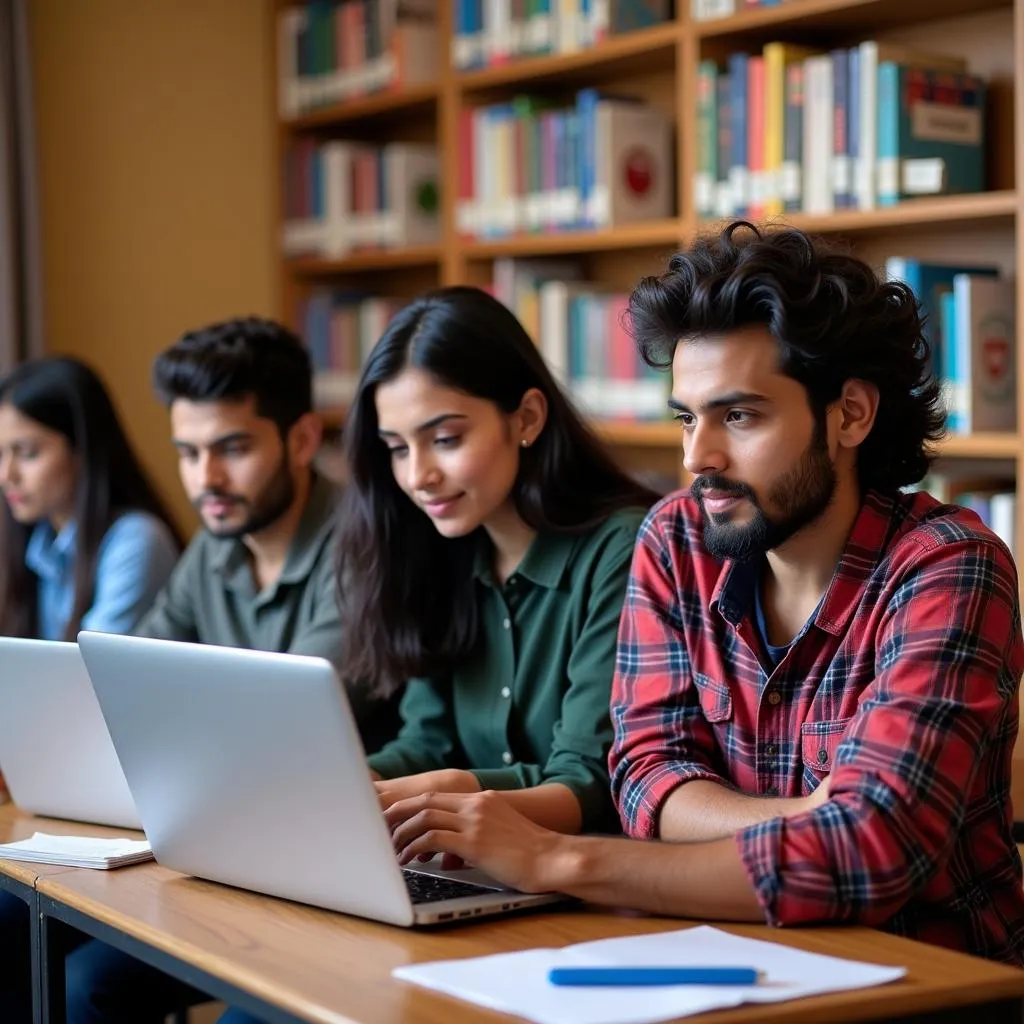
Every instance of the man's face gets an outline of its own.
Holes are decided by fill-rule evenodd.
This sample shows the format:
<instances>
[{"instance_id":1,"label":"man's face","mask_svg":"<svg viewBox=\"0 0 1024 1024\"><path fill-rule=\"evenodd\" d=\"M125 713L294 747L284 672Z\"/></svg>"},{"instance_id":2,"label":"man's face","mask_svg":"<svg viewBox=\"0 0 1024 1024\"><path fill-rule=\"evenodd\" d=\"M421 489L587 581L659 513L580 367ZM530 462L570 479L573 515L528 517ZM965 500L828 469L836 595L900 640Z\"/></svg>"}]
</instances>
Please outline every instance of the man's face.
<instances>
[{"instance_id":1,"label":"man's face","mask_svg":"<svg viewBox=\"0 0 1024 1024\"><path fill-rule=\"evenodd\" d=\"M275 422L257 415L254 397L236 401L221 400L198 402L179 398L172 403L170 411L173 442L179 453L179 473L186 493L210 532L221 537L236 537L257 533L276 522L291 506L295 497L295 485L286 447Z\"/></svg>"},{"instance_id":2,"label":"man's face","mask_svg":"<svg viewBox=\"0 0 1024 1024\"><path fill-rule=\"evenodd\" d=\"M815 422L804 387L778 370L778 346L765 328L747 328L724 335L679 341L672 364L673 386L670 404L683 426L684 465L694 478L691 490L703 513L705 544L716 557L743 560L757 557L780 546L826 512L838 483L823 424Z\"/></svg>"}]
</instances>

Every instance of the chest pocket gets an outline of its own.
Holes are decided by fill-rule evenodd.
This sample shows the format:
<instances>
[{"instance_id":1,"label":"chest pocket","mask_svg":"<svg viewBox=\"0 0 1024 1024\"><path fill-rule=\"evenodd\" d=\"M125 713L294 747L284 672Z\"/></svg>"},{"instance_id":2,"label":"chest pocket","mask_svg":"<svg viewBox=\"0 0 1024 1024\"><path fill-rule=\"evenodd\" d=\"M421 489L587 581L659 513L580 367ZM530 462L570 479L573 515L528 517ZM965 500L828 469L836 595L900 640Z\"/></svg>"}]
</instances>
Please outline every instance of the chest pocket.
<instances>
[{"instance_id":1,"label":"chest pocket","mask_svg":"<svg viewBox=\"0 0 1024 1024\"><path fill-rule=\"evenodd\" d=\"M844 736L852 717L835 720L804 722L801 726L801 750L804 767L817 775L831 773L836 751Z\"/></svg>"},{"instance_id":2,"label":"chest pocket","mask_svg":"<svg viewBox=\"0 0 1024 1024\"><path fill-rule=\"evenodd\" d=\"M694 672L694 679L703 713L707 721L714 723L721 723L732 719L733 710L732 695L727 686L699 672Z\"/></svg>"}]
</instances>

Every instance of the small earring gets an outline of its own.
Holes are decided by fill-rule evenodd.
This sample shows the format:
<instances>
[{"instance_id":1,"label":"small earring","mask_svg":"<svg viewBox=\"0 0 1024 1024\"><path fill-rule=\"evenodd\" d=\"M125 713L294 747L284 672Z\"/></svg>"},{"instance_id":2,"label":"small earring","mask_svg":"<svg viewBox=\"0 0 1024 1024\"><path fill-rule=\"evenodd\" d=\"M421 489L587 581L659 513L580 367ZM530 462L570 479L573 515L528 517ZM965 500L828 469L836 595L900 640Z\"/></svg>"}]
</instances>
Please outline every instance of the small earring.
<instances>
[{"instance_id":1,"label":"small earring","mask_svg":"<svg viewBox=\"0 0 1024 1024\"><path fill-rule=\"evenodd\" d=\"M523 439L521 442L521 446L524 448L528 448L530 446L531 442L527 439Z\"/></svg>"}]
</instances>

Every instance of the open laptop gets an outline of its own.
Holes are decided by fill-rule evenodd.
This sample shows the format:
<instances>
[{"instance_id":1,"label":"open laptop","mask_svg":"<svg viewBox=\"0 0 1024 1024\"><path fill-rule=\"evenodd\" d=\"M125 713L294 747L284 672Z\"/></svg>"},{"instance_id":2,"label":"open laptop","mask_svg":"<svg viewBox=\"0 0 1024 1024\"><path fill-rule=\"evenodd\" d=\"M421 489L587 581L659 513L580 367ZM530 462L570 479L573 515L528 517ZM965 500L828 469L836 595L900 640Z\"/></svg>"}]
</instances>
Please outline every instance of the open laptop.
<instances>
[{"instance_id":1,"label":"open laptop","mask_svg":"<svg viewBox=\"0 0 1024 1024\"><path fill-rule=\"evenodd\" d=\"M563 900L559 894L527 895L507 888L477 872L446 872L428 865L403 870L398 864L344 689L330 663L323 659L81 632L79 646L156 859L175 870L259 892L403 926L433 924Z\"/></svg>"},{"instance_id":2,"label":"open laptop","mask_svg":"<svg viewBox=\"0 0 1024 1024\"><path fill-rule=\"evenodd\" d=\"M141 824L79 650L76 644L0 637L0 768L15 804L34 814L121 827L140 828Z\"/></svg>"}]
</instances>

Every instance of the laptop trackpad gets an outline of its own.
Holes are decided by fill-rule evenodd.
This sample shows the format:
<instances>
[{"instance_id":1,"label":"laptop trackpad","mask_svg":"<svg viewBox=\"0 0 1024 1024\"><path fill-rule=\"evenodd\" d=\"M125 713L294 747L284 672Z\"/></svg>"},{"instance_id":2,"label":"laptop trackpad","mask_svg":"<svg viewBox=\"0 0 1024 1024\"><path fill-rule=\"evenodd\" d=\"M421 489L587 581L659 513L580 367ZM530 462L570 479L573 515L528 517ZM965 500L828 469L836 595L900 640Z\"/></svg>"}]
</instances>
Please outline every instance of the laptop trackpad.
<instances>
[{"instance_id":1,"label":"laptop trackpad","mask_svg":"<svg viewBox=\"0 0 1024 1024\"><path fill-rule=\"evenodd\" d=\"M436 855L431 861L425 862L415 861L406 865L406 869L420 872L437 877L450 879L455 881L484 886L495 890L516 891L492 878L479 869L471 867L459 869L446 870L441 867L441 855Z\"/></svg>"}]
</instances>

